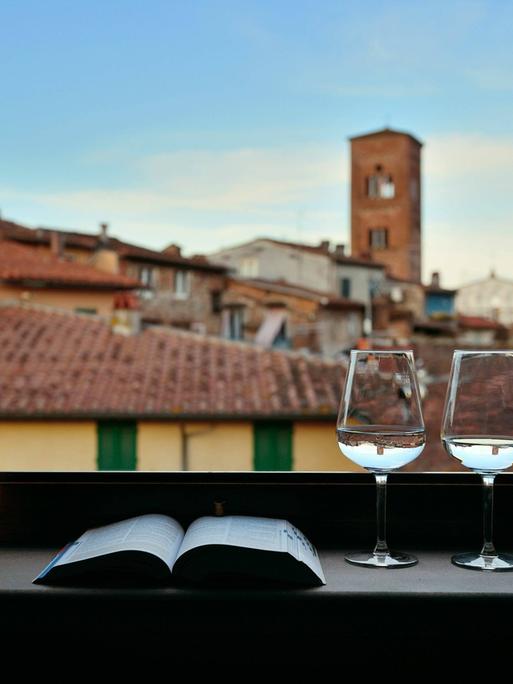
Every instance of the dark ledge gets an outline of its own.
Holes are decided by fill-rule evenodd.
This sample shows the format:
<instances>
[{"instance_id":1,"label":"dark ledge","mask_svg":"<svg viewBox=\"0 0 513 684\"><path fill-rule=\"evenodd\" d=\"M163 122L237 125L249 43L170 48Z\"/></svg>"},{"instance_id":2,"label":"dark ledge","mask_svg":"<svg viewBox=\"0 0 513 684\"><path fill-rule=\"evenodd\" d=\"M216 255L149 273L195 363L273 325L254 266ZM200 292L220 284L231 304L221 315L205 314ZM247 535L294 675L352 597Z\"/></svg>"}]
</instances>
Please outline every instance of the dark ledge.
<instances>
[{"instance_id":1,"label":"dark ledge","mask_svg":"<svg viewBox=\"0 0 513 684\"><path fill-rule=\"evenodd\" d=\"M512 637L513 573L480 573L459 569L449 563L452 552L479 549L481 538L481 490L479 478L471 474L395 474L389 479L389 538L390 546L417 554L420 563L412 568L388 571L357 568L344 562L344 551L371 548L374 540L374 483L370 475L329 473L7 473L0 475L0 631L4 642L65 644L70 651L107 644L120 650L135 642L139 653L152 657L158 652L197 659L199 648L203 662L262 663L280 661L284 654L296 653L302 662L339 664L373 655L400 658L402 664L422 651L423 663L471 647L496 657L509 652ZM57 549L91 526L145 512L164 512L177 517L185 526L197 516L213 513L213 502L224 502L225 513L263 515L288 518L305 532L319 548L328 585L313 589L272 588L212 589L181 587L84 588L35 586L31 582ZM496 541L500 550L513 552L513 479L509 473L496 479Z\"/></svg>"}]
</instances>

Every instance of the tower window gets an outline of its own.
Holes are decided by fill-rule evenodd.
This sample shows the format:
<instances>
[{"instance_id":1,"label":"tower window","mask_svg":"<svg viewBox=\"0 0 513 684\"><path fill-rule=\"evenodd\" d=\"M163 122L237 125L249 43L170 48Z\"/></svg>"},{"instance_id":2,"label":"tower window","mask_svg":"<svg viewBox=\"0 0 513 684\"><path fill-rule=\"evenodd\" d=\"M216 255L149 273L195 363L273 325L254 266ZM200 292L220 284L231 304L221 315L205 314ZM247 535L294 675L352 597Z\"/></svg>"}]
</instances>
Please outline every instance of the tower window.
<instances>
[{"instance_id":1,"label":"tower window","mask_svg":"<svg viewBox=\"0 0 513 684\"><path fill-rule=\"evenodd\" d=\"M378 199L391 199L395 197L395 185L391 175L383 173L381 165L376 165L376 172L366 178L366 195L371 198Z\"/></svg>"},{"instance_id":2,"label":"tower window","mask_svg":"<svg viewBox=\"0 0 513 684\"><path fill-rule=\"evenodd\" d=\"M371 249L380 250L388 248L389 243L388 238L388 228L375 228L369 230L369 246Z\"/></svg>"}]
</instances>

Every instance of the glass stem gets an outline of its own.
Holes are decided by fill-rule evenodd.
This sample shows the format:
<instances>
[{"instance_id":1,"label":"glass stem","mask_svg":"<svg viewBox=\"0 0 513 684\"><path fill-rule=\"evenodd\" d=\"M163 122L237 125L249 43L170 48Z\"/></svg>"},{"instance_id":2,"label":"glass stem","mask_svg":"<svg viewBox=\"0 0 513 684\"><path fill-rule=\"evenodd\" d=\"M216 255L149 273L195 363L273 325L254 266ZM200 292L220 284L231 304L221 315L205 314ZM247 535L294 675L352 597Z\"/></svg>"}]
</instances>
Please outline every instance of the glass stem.
<instances>
[{"instance_id":1,"label":"glass stem","mask_svg":"<svg viewBox=\"0 0 513 684\"><path fill-rule=\"evenodd\" d=\"M387 555L389 551L386 540L386 495L387 473L375 473L375 477L377 490L376 506L377 518L377 539L374 551L375 555L383 556Z\"/></svg>"},{"instance_id":2,"label":"glass stem","mask_svg":"<svg viewBox=\"0 0 513 684\"><path fill-rule=\"evenodd\" d=\"M482 475L483 489L483 535L484 539L481 554L483 556L498 556L492 540L493 526L493 492L495 475L491 474Z\"/></svg>"}]
</instances>

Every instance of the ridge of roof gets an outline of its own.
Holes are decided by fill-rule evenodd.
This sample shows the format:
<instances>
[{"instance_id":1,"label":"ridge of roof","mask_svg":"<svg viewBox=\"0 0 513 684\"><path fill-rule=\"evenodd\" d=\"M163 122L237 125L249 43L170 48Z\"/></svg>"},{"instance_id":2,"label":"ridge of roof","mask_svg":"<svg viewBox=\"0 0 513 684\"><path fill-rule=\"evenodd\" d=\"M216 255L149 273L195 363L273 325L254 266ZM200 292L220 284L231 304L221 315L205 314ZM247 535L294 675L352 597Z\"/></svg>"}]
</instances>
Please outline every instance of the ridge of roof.
<instances>
[{"instance_id":1,"label":"ridge of roof","mask_svg":"<svg viewBox=\"0 0 513 684\"><path fill-rule=\"evenodd\" d=\"M0 236L4 233L5 237L12 240L42 244L50 243L50 237L53 232L65 236L66 246L87 249L93 251L100 246L100 236L95 233L83 233L75 231L43 227L31 228L9 221L0 219ZM179 266L188 266L198 270L206 270L218 272L223 272L227 270L225 266L216 264L197 258L166 254L162 252L131 243L108 235L106 243L107 248L112 248L122 256L130 258L152 260L160 263Z\"/></svg>"},{"instance_id":2,"label":"ridge of roof","mask_svg":"<svg viewBox=\"0 0 513 684\"><path fill-rule=\"evenodd\" d=\"M366 133L355 135L348 138L350 141L385 135L391 135L404 136L409 138L413 141L419 146L423 146L423 143L409 132L397 130L388 127L384 127L384 128L373 131Z\"/></svg>"},{"instance_id":3,"label":"ridge of roof","mask_svg":"<svg viewBox=\"0 0 513 684\"><path fill-rule=\"evenodd\" d=\"M246 284L259 288L266 289L276 292L304 298L317 300L324 305L330 304L345 305L352 308L359 308L364 306L362 302L335 295L329 292L314 289L292 283L282 279L275 280L262 278L250 278L238 276L232 276L230 279L237 283Z\"/></svg>"},{"instance_id":4,"label":"ridge of roof","mask_svg":"<svg viewBox=\"0 0 513 684\"><path fill-rule=\"evenodd\" d=\"M101 271L90 265L62 260L51 253L43 253L35 248L20 244L12 240L2 239L0 243L0 280L7 282L41 281L55 285L116 289L134 289L142 286L138 280L122 274L112 274Z\"/></svg>"}]
</instances>

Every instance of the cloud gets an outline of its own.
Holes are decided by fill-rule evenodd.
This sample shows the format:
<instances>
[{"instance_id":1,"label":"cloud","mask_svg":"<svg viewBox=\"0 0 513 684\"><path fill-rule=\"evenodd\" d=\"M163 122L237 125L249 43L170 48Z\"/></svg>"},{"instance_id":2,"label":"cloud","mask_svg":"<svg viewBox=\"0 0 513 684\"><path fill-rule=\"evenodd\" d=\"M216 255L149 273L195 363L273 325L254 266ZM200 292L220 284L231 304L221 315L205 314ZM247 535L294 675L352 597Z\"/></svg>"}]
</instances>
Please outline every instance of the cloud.
<instances>
[{"instance_id":1,"label":"cloud","mask_svg":"<svg viewBox=\"0 0 513 684\"><path fill-rule=\"evenodd\" d=\"M471 134L450 134L433 136L428 139L424 152L424 169L425 177L431 181L437 181L451 179L456 182L463 177L471 175L486 176L502 174L507 170L510 176L513 171L513 137L497 136L490 136L469 133Z\"/></svg>"},{"instance_id":2,"label":"cloud","mask_svg":"<svg viewBox=\"0 0 513 684\"><path fill-rule=\"evenodd\" d=\"M325 186L344 182L344 168L341 157L341 150L306 146L292 149L265 149L251 148L217 152L207 151L187 151L153 156L143 160L141 164L146 176L151 183L171 193L175 206L215 210L230 210L282 204L301 199L304 195Z\"/></svg>"},{"instance_id":3,"label":"cloud","mask_svg":"<svg viewBox=\"0 0 513 684\"><path fill-rule=\"evenodd\" d=\"M134 175L140 178L135 187L123 189L92 188L74 192L38 193L32 199L49 206L80 210L86 207L95 207L98 212L126 215L136 213L148 215L175 209L198 210L213 212L230 212L285 205L304 201L321 189L335 185L340 186L347 180L342 148L331 147L305 146L291 149L276 149L254 148L216 151L188 150L144 157L134 164Z\"/></svg>"},{"instance_id":4,"label":"cloud","mask_svg":"<svg viewBox=\"0 0 513 684\"><path fill-rule=\"evenodd\" d=\"M44 192L35 193L18 188L4 188L5 206L16 206L16 219L25 220L90 230L101 220L110 221L113 233L132 241L159 248L170 242L180 242L187 252L210 251L262 235L312 242L326 238L339 242L347 241L349 220L347 163L345 142L329 145L305 145L294 148L255 148L224 150L188 150L142 157L126 168L131 185L116 188L92 187L80 191ZM440 269L447 286L455 286L466 280L484 276L493 265L501 272L507 273L509 257L513 250L513 218L510 202L510 180L513 176L513 137L465 133L426 136L423 160L423 239L425 272Z\"/></svg>"},{"instance_id":5,"label":"cloud","mask_svg":"<svg viewBox=\"0 0 513 684\"><path fill-rule=\"evenodd\" d=\"M446 286L457 287L463 283L483 277L493 268L508 276L513 248L513 213L509 199L511 180L513 176L513 138L508 136L487 136L480 134L447 134L431 137L426 141L423 173L425 190L424 201L423 241L425 272L441 270Z\"/></svg>"}]
</instances>

